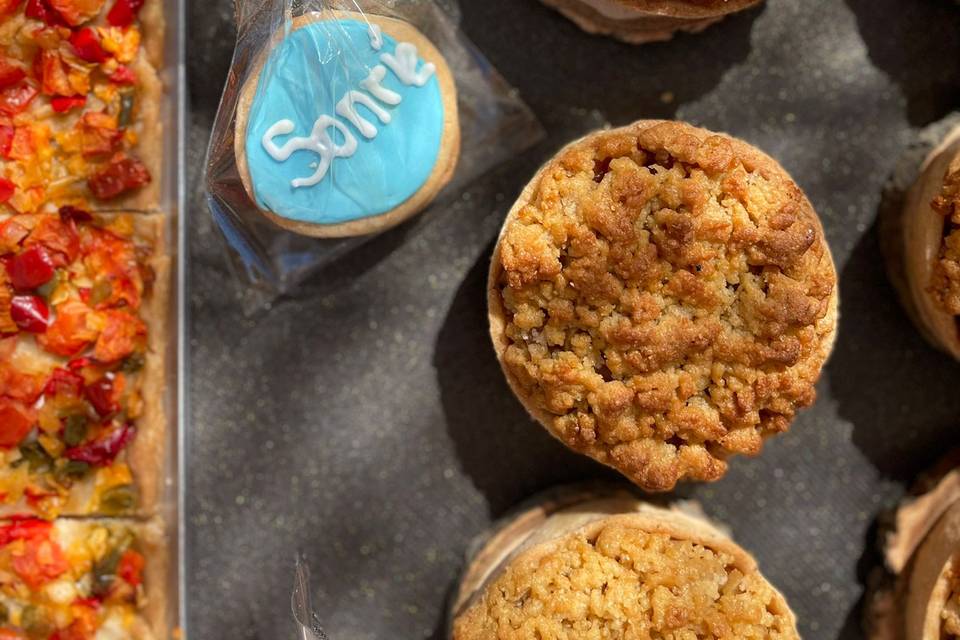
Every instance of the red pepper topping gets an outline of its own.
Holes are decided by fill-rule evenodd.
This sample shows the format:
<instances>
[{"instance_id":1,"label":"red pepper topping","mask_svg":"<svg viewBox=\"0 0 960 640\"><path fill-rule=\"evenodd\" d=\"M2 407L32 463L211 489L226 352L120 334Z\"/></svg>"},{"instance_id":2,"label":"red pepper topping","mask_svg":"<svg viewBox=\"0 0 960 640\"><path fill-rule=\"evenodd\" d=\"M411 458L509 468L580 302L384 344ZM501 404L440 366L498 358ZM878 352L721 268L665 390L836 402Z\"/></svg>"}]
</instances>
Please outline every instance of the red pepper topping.
<instances>
[{"instance_id":1,"label":"red pepper topping","mask_svg":"<svg viewBox=\"0 0 960 640\"><path fill-rule=\"evenodd\" d=\"M121 64L110 76L111 82L121 85L134 85L137 81L137 77L134 71L128 67Z\"/></svg>"},{"instance_id":2,"label":"red pepper topping","mask_svg":"<svg viewBox=\"0 0 960 640\"><path fill-rule=\"evenodd\" d=\"M79 358L75 358L69 361L67 367L72 371L76 371L93 365L92 359L85 357L81 357Z\"/></svg>"},{"instance_id":3,"label":"red pepper topping","mask_svg":"<svg viewBox=\"0 0 960 640\"><path fill-rule=\"evenodd\" d=\"M93 63L102 63L108 59L108 55L101 45L100 39L97 33L93 28L86 27L72 32L69 41L73 47L78 57L85 61Z\"/></svg>"},{"instance_id":4,"label":"red pepper topping","mask_svg":"<svg viewBox=\"0 0 960 640\"><path fill-rule=\"evenodd\" d=\"M0 448L11 448L20 444L33 428L34 419L29 410L18 402L10 401L0 397ZM0 528L0 545L7 544L3 540L3 528Z\"/></svg>"},{"instance_id":5,"label":"red pepper topping","mask_svg":"<svg viewBox=\"0 0 960 640\"><path fill-rule=\"evenodd\" d=\"M7 203L14 194L17 186L11 181L4 178L0 178L0 204Z\"/></svg>"},{"instance_id":6,"label":"red pepper topping","mask_svg":"<svg viewBox=\"0 0 960 640\"><path fill-rule=\"evenodd\" d=\"M49 537L53 523L33 518L27 518L10 523L0 527L0 546L5 546L16 540L26 540Z\"/></svg>"},{"instance_id":7,"label":"red pepper topping","mask_svg":"<svg viewBox=\"0 0 960 640\"><path fill-rule=\"evenodd\" d=\"M87 444L67 449L63 456L70 460L84 462L93 466L109 466L119 454L135 436L136 430L131 424L125 425Z\"/></svg>"},{"instance_id":8,"label":"red pepper topping","mask_svg":"<svg viewBox=\"0 0 960 640\"><path fill-rule=\"evenodd\" d=\"M60 368L56 368L53 372L50 378L43 389L43 395L49 397L60 396L70 396L79 397L84 384L84 380L81 376L66 369Z\"/></svg>"},{"instance_id":9,"label":"red pepper topping","mask_svg":"<svg viewBox=\"0 0 960 640\"><path fill-rule=\"evenodd\" d=\"M121 153L117 153L103 169L88 180L88 186L95 197L102 200L107 200L115 198L127 192L144 186L152 181L149 171L143 163L137 159L128 157Z\"/></svg>"},{"instance_id":10,"label":"red pepper topping","mask_svg":"<svg viewBox=\"0 0 960 640\"><path fill-rule=\"evenodd\" d=\"M117 0L107 15L107 21L111 26L122 27L128 27L133 23L137 16L137 14L144 4L144 0Z\"/></svg>"},{"instance_id":11,"label":"red pepper topping","mask_svg":"<svg viewBox=\"0 0 960 640\"><path fill-rule=\"evenodd\" d=\"M86 106L87 96L74 96L72 97L56 96L51 99L51 105L54 111L58 113L65 113L75 108Z\"/></svg>"},{"instance_id":12,"label":"red pepper topping","mask_svg":"<svg viewBox=\"0 0 960 640\"><path fill-rule=\"evenodd\" d=\"M0 156L9 160L13 144L16 129L12 125L6 124L0 124Z\"/></svg>"},{"instance_id":13,"label":"red pepper topping","mask_svg":"<svg viewBox=\"0 0 960 640\"><path fill-rule=\"evenodd\" d=\"M11 14L18 8L22 1L23 0L0 0L0 16L3 16Z\"/></svg>"},{"instance_id":14,"label":"red pepper topping","mask_svg":"<svg viewBox=\"0 0 960 640\"><path fill-rule=\"evenodd\" d=\"M50 26L64 25L62 17L55 10L51 8L47 0L27 0L25 11L26 16L35 19L40 20Z\"/></svg>"},{"instance_id":15,"label":"red pepper topping","mask_svg":"<svg viewBox=\"0 0 960 640\"><path fill-rule=\"evenodd\" d=\"M72 221L77 222L88 222L93 220L92 214L82 209L72 206L66 205L59 208L59 215L64 222L68 222Z\"/></svg>"},{"instance_id":16,"label":"red pepper topping","mask_svg":"<svg viewBox=\"0 0 960 640\"><path fill-rule=\"evenodd\" d=\"M18 83L26 77L26 71L21 67L16 65L4 58L0 58L0 89L5 89Z\"/></svg>"},{"instance_id":17,"label":"red pepper topping","mask_svg":"<svg viewBox=\"0 0 960 640\"><path fill-rule=\"evenodd\" d=\"M15 296L11 299L11 316L13 320L21 330L31 333L44 333L49 325L49 309L41 297L33 295Z\"/></svg>"},{"instance_id":18,"label":"red pepper topping","mask_svg":"<svg viewBox=\"0 0 960 640\"><path fill-rule=\"evenodd\" d=\"M101 417L107 417L119 411L120 407L114 397L114 388L113 381L108 378L104 377L91 384L84 388L84 394L90 403Z\"/></svg>"},{"instance_id":19,"label":"red pepper topping","mask_svg":"<svg viewBox=\"0 0 960 640\"><path fill-rule=\"evenodd\" d=\"M122 554L117 570L117 575L122 579L132 586L137 587L142 581L142 573L145 563L144 557L138 552L129 548Z\"/></svg>"},{"instance_id":20,"label":"red pepper topping","mask_svg":"<svg viewBox=\"0 0 960 640\"><path fill-rule=\"evenodd\" d=\"M30 104L39 93L37 89L31 85L27 84L22 84L0 91L0 113L12 116L21 113L26 110Z\"/></svg>"},{"instance_id":21,"label":"red pepper topping","mask_svg":"<svg viewBox=\"0 0 960 640\"><path fill-rule=\"evenodd\" d=\"M55 268L52 259L44 247L40 245L33 245L21 254L16 256L6 265L10 280L17 290L29 290L38 288L52 279L55 273Z\"/></svg>"}]
</instances>

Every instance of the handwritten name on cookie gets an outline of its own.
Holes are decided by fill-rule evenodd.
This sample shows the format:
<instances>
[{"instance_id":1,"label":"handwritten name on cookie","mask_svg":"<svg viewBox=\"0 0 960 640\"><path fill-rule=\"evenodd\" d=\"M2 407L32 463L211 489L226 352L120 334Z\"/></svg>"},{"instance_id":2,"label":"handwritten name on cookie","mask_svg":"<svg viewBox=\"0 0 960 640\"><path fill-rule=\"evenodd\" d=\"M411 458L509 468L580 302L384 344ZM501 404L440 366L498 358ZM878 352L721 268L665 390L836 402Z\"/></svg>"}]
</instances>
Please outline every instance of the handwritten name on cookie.
<instances>
[{"instance_id":1,"label":"handwritten name on cookie","mask_svg":"<svg viewBox=\"0 0 960 640\"><path fill-rule=\"evenodd\" d=\"M402 95L382 86L388 69L406 86L423 87L436 72L435 65L426 62L417 70L420 62L416 45L399 41L393 54L384 52L380 56L380 61L359 84L360 89L350 90L340 99L335 108L336 113L368 140L374 139L379 131L378 127L359 112L356 105L365 106L381 124L388 125L392 120L391 115L382 105L395 106L402 102ZM324 114L315 121L310 135L306 137L293 137L278 147L275 138L292 134L297 125L289 119L282 119L268 128L262 139L263 148L277 162L286 162L294 152L304 150L316 153L320 159L312 176L292 180L291 185L295 188L314 186L323 180L335 159L352 157L358 149L358 141L345 123L330 115ZM376 51L381 51L383 44L382 32L378 26L370 25L370 46ZM338 145L332 138L331 130L339 131L344 141Z\"/></svg>"}]
</instances>

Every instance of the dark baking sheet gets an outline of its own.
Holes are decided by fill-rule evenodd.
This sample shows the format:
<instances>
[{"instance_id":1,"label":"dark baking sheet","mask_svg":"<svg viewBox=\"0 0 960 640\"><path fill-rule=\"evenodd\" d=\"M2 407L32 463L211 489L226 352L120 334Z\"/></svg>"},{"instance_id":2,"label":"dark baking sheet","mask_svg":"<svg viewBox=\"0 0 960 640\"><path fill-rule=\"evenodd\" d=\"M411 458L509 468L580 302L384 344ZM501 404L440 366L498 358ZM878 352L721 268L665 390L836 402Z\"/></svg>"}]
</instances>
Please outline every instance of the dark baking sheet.
<instances>
[{"instance_id":1,"label":"dark baking sheet","mask_svg":"<svg viewBox=\"0 0 960 640\"><path fill-rule=\"evenodd\" d=\"M487 341L483 289L492 242L508 206L540 162L566 141L606 122L624 124L641 117L677 117L743 137L777 157L807 192L821 216L840 272L842 318L836 352L819 386L819 401L755 460L736 460L726 480L711 486L686 486L680 493L700 500L710 515L728 524L795 608L806 638L859 638L859 606L866 574L873 565L874 517L902 494L905 482L960 439L960 367L925 344L903 314L885 277L874 226L883 184L918 129L960 107L960 7L946 0L774 0L698 35L637 49L584 34L533 0L461 0L465 30L536 111L549 132L548 141L487 177L421 227L407 225L381 236L311 282L307 297L283 302L252 320L243 317L199 191L203 152L232 49L232 2L190 3L189 69L193 111L188 156L191 181L192 425L188 435L187 562L189 622L192 638L291 638L290 595L294 551L309 553L320 614L333 640L443 638L443 611L467 544L513 504L553 484L611 475L592 463L567 452L527 418L506 387Z\"/></svg>"}]
</instances>

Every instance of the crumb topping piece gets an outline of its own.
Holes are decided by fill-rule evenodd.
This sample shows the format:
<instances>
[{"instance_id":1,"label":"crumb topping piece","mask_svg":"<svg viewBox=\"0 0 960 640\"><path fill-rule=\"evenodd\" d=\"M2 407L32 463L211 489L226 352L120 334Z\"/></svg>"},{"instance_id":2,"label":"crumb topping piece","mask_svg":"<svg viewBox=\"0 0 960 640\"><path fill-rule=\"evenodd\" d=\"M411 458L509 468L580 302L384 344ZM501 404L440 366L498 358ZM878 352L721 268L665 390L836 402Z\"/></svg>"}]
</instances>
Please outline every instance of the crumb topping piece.
<instances>
[{"instance_id":1,"label":"crumb topping piece","mask_svg":"<svg viewBox=\"0 0 960 640\"><path fill-rule=\"evenodd\" d=\"M800 190L776 164L741 142L675 122L603 133L566 150L543 175L536 191L508 224L501 241L498 289L506 316L504 364L521 398L549 416L548 425L567 445L615 467L647 490L670 490L679 479L716 480L724 474L729 454L758 454L764 437L786 430L798 408L811 404L835 321L830 312L837 277L816 216Z\"/></svg>"},{"instance_id":2,"label":"crumb topping piece","mask_svg":"<svg viewBox=\"0 0 960 640\"><path fill-rule=\"evenodd\" d=\"M597 640L609 638L746 639L799 638L784 599L757 572L743 574L731 556L696 543L614 522L606 525L595 538L589 539L582 533L572 535L561 541L552 553L535 561L517 561L489 586L477 604L456 624L455 640L489 639L512 640L547 638L559 640Z\"/></svg>"}]
</instances>

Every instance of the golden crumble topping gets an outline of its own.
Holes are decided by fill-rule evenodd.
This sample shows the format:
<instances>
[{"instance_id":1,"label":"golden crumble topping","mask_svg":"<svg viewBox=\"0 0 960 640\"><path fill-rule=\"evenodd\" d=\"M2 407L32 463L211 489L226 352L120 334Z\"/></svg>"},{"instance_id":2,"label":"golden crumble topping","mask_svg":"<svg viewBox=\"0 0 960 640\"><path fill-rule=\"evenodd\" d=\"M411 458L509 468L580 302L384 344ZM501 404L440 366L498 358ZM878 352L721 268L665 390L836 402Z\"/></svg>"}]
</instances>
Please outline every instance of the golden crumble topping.
<instances>
[{"instance_id":1,"label":"golden crumble topping","mask_svg":"<svg viewBox=\"0 0 960 640\"><path fill-rule=\"evenodd\" d=\"M615 467L647 490L669 490L679 479L716 480L724 474L730 453L757 454L765 437L786 430L798 408L814 402L814 386L832 341L836 274L816 216L803 194L777 164L744 143L680 123L658 123L600 134L566 149L543 173L535 191L508 221L498 250L492 284L506 321L502 362L514 389L535 415L569 446Z\"/></svg>"},{"instance_id":2,"label":"golden crumble topping","mask_svg":"<svg viewBox=\"0 0 960 640\"><path fill-rule=\"evenodd\" d=\"M454 640L524 640L531 639L578 640L666 638L695 640L699 638L736 639L760 639L799 638L785 601L758 573L745 574L735 566L734 557L698 544L657 533L650 533L614 521L604 526L594 540L579 532L562 539L550 554L535 561L517 561L487 588L479 601L456 623Z\"/></svg>"},{"instance_id":3,"label":"golden crumble topping","mask_svg":"<svg viewBox=\"0 0 960 640\"><path fill-rule=\"evenodd\" d=\"M944 237L938 260L934 266L930 288L930 292L939 308L953 315L960 315L960 162L955 162L955 166L946 174L940 195L930 204L934 210L944 216L945 222Z\"/></svg>"},{"instance_id":4,"label":"golden crumble topping","mask_svg":"<svg viewBox=\"0 0 960 640\"><path fill-rule=\"evenodd\" d=\"M949 582L950 584L950 594L945 605L940 615L943 619L943 623L942 636L946 638L960 638L960 573L957 572L957 558L954 558L952 562L954 568L950 570Z\"/></svg>"}]
</instances>

